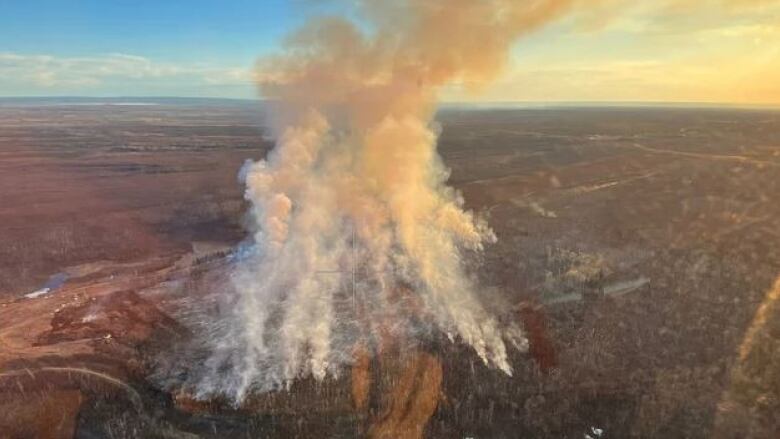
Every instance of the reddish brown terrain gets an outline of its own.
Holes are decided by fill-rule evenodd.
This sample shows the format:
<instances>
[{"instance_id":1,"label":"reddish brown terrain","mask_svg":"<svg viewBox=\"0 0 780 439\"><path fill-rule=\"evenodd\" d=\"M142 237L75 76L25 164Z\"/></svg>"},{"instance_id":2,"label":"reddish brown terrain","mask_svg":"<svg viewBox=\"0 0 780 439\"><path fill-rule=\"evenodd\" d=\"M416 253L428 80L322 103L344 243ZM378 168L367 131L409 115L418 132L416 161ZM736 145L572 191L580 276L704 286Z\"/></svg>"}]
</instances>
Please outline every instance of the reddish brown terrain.
<instances>
[{"instance_id":1,"label":"reddish brown terrain","mask_svg":"<svg viewBox=\"0 0 780 439\"><path fill-rule=\"evenodd\" d=\"M265 138L260 104L226 101L164 100L152 105L111 105L107 102L0 101L0 438L251 437L439 437L708 438L775 437L780 430L780 341L780 112L758 110L626 108L476 110L448 108L438 114L444 128L440 151L452 170L451 183L464 193L468 207L486 213L500 241L487 249L478 271L486 304L524 327L529 343L527 351L512 351L513 377L484 367L467 347L434 338L409 351L391 343L377 358L358 351L354 368L337 379L301 381L288 390L250 397L240 408L220 400L198 401L185 391L160 384L160 364L187 364L178 347L193 340L193 309L209 306L207 295L219 295L231 251L247 234L241 225L246 208L236 173L245 159L262 157L273 144Z\"/></svg>"}]
</instances>

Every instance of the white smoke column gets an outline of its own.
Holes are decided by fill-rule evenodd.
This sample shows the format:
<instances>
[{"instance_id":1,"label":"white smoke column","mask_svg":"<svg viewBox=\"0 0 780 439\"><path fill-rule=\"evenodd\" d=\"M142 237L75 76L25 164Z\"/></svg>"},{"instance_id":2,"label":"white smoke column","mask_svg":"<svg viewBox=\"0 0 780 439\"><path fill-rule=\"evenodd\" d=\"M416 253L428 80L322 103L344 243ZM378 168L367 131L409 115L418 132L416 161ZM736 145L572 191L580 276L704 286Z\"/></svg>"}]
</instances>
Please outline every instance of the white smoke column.
<instances>
[{"instance_id":1,"label":"white smoke column","mask_svg":"<svg viewBox=\"0 0 780 439\"><path fill-rule=\"evenodd\" d=\"M262 391L290 384L294 379L311 375L320 379L349 363L355 346L376 346L382 332L407 336L421 332L426 321L448 335L468 343L485 362L511 374L504 340L518 343L517 327L503 328L478 301L473 280L464 270L463 255L481 250L496 237L484 222L465 210L459 193L445 186L448 174L436 151L438 129L432 120L439 88L457 81L472 89L492 79L503 67L513 40L566 10L572 1L466 0L378 0L359 3L371 30L367 34L343 19L316 20L292 38L286 54L261 63L261 91L277 105L274 127L278 143L267 159L246 164L241 175L247 186L246 197L253 204L254 244L251 255L240 261L234 277L238 298L232 320L216 332L221 342L205 366L211 371L198 389L201 396L226 392L239 402L251 391ZM353 294L359 303L350 306Z\"/></svg>"}]
</instances>

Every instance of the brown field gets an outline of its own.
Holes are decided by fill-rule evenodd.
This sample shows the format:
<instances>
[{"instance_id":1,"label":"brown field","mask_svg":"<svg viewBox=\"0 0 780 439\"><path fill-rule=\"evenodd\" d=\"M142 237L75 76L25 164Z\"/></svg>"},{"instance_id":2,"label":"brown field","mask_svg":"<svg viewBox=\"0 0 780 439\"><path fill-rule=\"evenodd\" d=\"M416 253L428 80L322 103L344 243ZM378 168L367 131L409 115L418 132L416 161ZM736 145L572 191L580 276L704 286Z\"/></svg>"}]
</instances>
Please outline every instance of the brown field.
<instances>
[{"instance_id":1,"label":"brown field","mask_svg":"<svg viewBox=\"0 0 780 439\"><path fill-rule=\"evenodd\" d=\"M176 346L192 337L192 310L224 274L225 255L244 238L242 187L235 176L244 159L262 157L273 144L264 138L259 105L241 102L184 100L145 105L86 105L82 103L0 102L0 437L187 437L468 437L645 438L774 437L780 430L780 166L780 113L767 110L644 108L443 109L438 116L444 128L439 151L452 171L450 182L463 193L469 208L486 213L500 241L486 250L479 272L485 302L523 323L530 342L528 353L513 352L513 378L484 367L466 347L436 340L412 353L393 346L380 358L361 357L349 375L322 383L302 381L288 391L255 396L238 409L222 401L195 401L187 393L164 390L153 377L161 364L191 361L177 356ZM52 290L28 299L46 285Z\"/></svg>"}]
</instances>

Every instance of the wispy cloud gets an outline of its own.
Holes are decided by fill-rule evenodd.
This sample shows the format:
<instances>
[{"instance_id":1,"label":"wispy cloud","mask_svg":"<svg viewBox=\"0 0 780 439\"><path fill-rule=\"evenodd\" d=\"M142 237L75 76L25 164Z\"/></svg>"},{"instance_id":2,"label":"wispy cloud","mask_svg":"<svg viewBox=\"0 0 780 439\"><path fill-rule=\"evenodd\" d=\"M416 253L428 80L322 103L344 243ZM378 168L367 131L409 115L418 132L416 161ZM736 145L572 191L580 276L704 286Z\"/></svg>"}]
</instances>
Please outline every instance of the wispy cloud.
<instances>
[{"instance_id":1,"label":"wispy cloud","mask_svg":"<svg viewBox=\"0 0 780 439\"><path fill-rule=\"evenodd\" d=\"M81 57L65 57L41 54L23 54L0 51L0 94L12 95L25 94L43 94L50 92L87 93L105 88L129 83L153 86L157 84L173 85L178 83L181 87L194 88L200 86L212 88L217 87L244 87L251 90L253 73L250 68L217 66L205 64L180 64L155 61L146 57L121 53L112 53L99 56Z\"/></svg>"}]
</instances>

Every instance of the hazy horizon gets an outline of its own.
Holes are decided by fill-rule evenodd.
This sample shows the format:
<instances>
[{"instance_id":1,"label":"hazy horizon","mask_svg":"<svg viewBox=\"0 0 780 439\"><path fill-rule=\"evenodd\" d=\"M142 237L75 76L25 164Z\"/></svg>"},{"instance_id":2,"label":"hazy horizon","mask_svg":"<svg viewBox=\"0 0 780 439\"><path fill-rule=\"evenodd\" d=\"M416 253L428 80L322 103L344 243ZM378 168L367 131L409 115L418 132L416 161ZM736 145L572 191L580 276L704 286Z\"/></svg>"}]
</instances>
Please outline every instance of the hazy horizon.
<instances>
[{"instance_id":1,"label":"hazy horizon","mask_svg":"<svg viewBox=\"0 0 780 439\"><path fill-rule=\"evenodd\" d=\"M662 108L666 107L670 108L735 109L780 109L780 103L759 103L755 104L734 102L641 101L594 101L582 100L560 101L529 101L522 100L510 101L458 101L444 99L438 105L442 107L457 107L497 109L502 108L589 107ZM89 105L91 100L100 103L107 101L129 101L125 104L150 105L159 104L159 102L143 102L144 100L151 101L173 101L190 101L218 102L222 101L246 103L265 103L271 100L260 97L223 97L219 96L209 97L178 95L150 95L146 96L124 95L96 96L74 95L42 95L38 96L0 96L0 101L51 101L55 104L68 104L68 101L77 101L81 105ZM113 105L121 104L125 102L117 102Z\"/></svg>"}]
</instances>

